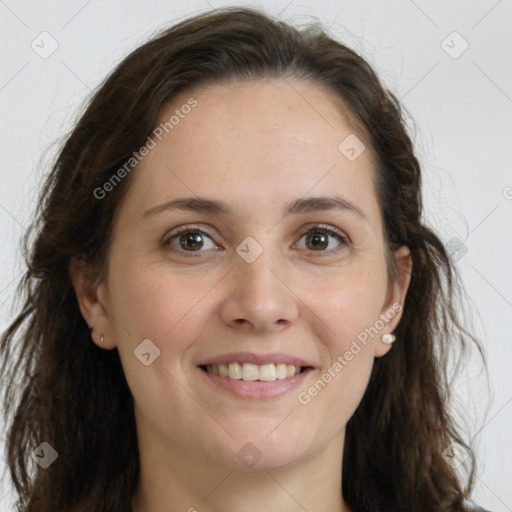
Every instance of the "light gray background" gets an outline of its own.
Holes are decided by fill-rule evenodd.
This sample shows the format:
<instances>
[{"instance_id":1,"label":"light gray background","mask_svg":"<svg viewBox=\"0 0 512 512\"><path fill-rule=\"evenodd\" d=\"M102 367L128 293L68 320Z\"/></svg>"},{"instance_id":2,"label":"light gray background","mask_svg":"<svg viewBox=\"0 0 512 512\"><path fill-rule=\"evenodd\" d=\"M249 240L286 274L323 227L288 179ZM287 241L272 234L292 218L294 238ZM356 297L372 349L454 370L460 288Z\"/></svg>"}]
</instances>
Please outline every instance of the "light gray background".
<instances>
[{"instance_id":1,"label":"light gray background","mask_svg":"<svg viewBox=\"0 0 512 512\"><path fill-rule=\"evenodd\" d=\"M510 267L512 248L512 1L349 0L230 2L203 0L182 2L121 0L102 2L96 0L46 1L0 0L0 99L1 111L0 216L1 250L0 301L0 329L12 319L11 307L15 285L23 268L18 241L32 217L37 189L46 170L39 160L47 149L51 158L55 150L50 147L72 125L79 105L120 59L145 40L151 33L188 15L228 4L258 5L297 25L317 18L329 26L332 34L364 55L373 64L388 87L400 98L416 123L411 126L425 178L424 186L426 218L446 242L455 237L468 251L457 263L471 303L476 336L482 339L487 353L490 377L491 401L485 417L486 389L476 366L470 364L456 388L464 404L478 451L479 470L475 494L476 501L493 512L512 511L511 461L512 391L511 360L512 272ZM0 487L0 511L9 510L13 495L7 483ZM53 54L43 59L30 45L48 52L52 43L47 31L59 46Z\"/></svg>"}]
</instances>

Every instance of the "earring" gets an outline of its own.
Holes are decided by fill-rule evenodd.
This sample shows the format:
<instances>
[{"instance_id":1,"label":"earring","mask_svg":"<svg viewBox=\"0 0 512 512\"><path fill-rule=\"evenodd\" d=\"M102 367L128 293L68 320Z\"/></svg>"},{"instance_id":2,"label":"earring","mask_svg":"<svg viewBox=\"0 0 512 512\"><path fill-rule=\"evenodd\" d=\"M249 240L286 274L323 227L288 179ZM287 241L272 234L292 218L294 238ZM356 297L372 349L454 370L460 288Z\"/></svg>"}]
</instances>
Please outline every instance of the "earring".
<instances>
[{"instance_id":1,"label":"earring","mask_svg":"<svg viewBox=\"0 0 512 512\"><path fill-rule=\"evenodd\" d=\"M396 337L394 334L390 333L385 333L387 334L382 335L381 339L383 343L390 345L395 341Z\"/></svg>"},{"instance_id":2,"label":"earring","mask_svg":"<svg viewBox=\"0 0 512 512\"><path fill-rule=\"evenodd\" d=\"M99 341L101 342L99 343L103 343L104 341L104 336L101 336Z\"/></svg>"}]
</instances>

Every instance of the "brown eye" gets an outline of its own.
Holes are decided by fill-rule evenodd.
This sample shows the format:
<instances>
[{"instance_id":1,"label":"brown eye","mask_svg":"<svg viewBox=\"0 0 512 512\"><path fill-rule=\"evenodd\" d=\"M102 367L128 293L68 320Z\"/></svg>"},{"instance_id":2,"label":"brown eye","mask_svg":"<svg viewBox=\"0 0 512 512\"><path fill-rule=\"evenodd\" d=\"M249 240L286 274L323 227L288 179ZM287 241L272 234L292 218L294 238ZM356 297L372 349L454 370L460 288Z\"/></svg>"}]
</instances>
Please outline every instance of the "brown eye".
<instances>
[{"instance_id":1,"label":"brown eye","mask_svg":"<svg viewBox=\"0 0 512 512\"><path fill-rule=\"evenodd\" d=\"M309 252L316 252L318 256L327 256L345 248L348 246L348 238L340 231L331 227L320 225L318 225L309 230L302 235L301 240L304 238L304 243L303 247L299 242L299 248L307 250Z\"/></svg>"},{"instance_id":2,"label":"brown eye","mask_svg":"<svg viewBox=\"0 0 512 512\"><path fill-rule=\"evenodd\" d=\"M201 249L204 243L202 239L201 233L197 232L190 232L179 235L179 243L182 248L186 250L191 249L189 250L196 251Z\"/></svg>"},{"instance_id":3,"label":"brown eye","mask_svg":"<svg viewBox=\"0 0 512 512\"><path fill-rule=\"evenodd\" d=\"M317 232L311 232L307 234L306 241L306 245L309 249L316 250L323 250L328 247L329 242L328 237L324 234Z\"/></svg>"},{"instance_id":4,"label":"brown eye","mask_svg":"<svg viewBox=\"0 0 512 512\"><path fill-rule=\"evenodd\" d=\"M210 236L197 228L189 228L185 227L177 232L171 233L163 243L163 246L177 252L185 253L202 252L202 250L207 249L216 248L216 245Z\"/></svg>"}]
</instances>

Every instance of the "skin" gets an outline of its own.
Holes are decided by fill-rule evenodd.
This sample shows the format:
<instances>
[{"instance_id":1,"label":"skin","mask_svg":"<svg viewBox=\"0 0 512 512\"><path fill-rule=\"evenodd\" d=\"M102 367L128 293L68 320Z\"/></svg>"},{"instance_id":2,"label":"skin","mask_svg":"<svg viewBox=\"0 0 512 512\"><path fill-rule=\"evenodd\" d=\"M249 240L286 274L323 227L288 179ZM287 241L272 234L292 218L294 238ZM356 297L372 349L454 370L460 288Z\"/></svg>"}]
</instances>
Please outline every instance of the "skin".
<instances>
[{"instance_id":1,"label":"skin","mask_svg":"<svg viewBox=\"0 0 512 512\"><path fill-rule=\"evenodd\" d=\"M278 80L209 86L194 93L184 92L160 113L163 122L192 96L199 102L142 161L115 217L106 280L91 277L90 270L73 265L72 276L83 317L92 327L93 342L107 350L117 347L134 400L142 474L133 499L133 512L203 511L246 512L257 510L349 512L341 494L341 465L346 425L364 394L375 357L382 357L392 348L380 341L380 334L393 332L401 317L399 311L308 404L298 403L297 394L309 388L350 346L360 332L375 324L381 314L404 302L411 271L411 256L405 246L395 253L401 271L398 281L388 284L381 219L373 182L374 162L370 146L354 161L349 161L337 148L349 134L355 133L329 94L306 82ZM237 350L259 353L284 352L306 359L314 368L300 388L273 399L245 400L222 392L198 373L197 365L206 359ZM345 210L321 211L284 216L285 205L297 198L340 195L363 211L366 221ZM197 196L226 201L234 211L230 215L171 210L143 217L145 211L175 198ZM179 236L170 246L163 244L175 228L192 223L205 232L200 252L179 244ZM331 234L327 248L317 249L308 242L308 232L317 222L338 229L349 239L345 244ZM160 350L160 356L147 367L132 353L143 339L150 339ZM256 260L248 264L235 250L250 235L264 250ZM262 456L254 467L246 467L236 454L249 441Z\"/></svg>"}]
</instances>

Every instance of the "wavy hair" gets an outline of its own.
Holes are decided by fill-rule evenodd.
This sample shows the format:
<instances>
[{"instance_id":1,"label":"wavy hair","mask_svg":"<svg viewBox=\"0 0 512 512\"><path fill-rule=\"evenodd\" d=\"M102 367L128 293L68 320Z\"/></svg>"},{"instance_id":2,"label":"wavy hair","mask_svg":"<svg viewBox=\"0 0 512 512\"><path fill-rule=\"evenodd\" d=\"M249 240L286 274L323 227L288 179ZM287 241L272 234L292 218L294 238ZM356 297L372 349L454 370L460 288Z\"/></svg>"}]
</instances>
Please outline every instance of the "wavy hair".
<instances>
[{"instance_id":1,"label":"wavy hair","mask_svg":"<svg viewBox=\"0 0 512 512\"><path fill-rule=\"evenodd\" d=\"M179 92L218 83L273 79L301 79L330 92L365 134L376 157L376 187L384 228L389 279L396 277L397 266L391 252L403 244L411 248L412 274L401 320L395 332L398 341L388 355L376 359L366 391L346 430L341 493L353 511L452 512L467 510L475 473L475 456L449 409L448 357L454 350L462 354L471 345L484 357L479 341L464 328L454 301L460 294L460 280L442 240L422 221L421 171L398 99L383 86L373 69L362 57L327 34L316 22L299 29L252 8L224 8L190 17L161 32L126 56L91 96L77 122L63 142L43 186L34 221L23 242L27 269L18 287L19 311L1 339L1 378L4 385L4 414L8 427L6 446L7 464L18 498L17 509L26 512L131 511L131 498L139 476L139 459L133 403L117 350L105 351L91 342L89 329L80 312L68 269L74 257L99 270L106 268L113 216L137 168L100 200L93 192L110 178L144 143L155 127L160 112ZM458 474L443 458L443 451L454 441L468 452L465 475ZM43 470L31 462L31 452L45 440L59 453L58 462Z\"/></svg>"}]
</instances>

